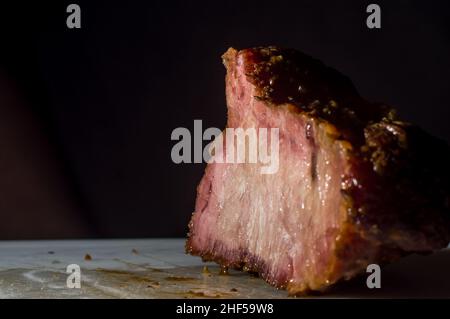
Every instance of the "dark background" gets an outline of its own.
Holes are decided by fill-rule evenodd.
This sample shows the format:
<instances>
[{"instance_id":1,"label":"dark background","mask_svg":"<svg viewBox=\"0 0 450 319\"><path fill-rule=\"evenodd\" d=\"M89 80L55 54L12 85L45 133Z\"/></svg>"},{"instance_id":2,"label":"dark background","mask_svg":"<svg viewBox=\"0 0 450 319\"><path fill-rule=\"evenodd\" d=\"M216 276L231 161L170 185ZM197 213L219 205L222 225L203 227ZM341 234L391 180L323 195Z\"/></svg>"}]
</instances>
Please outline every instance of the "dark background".
<instances>
[{"instance_id":1,"label":"dark background","mask_svg":"<svg viewBox=\"0 0 450 319\"><path fill-rule=\"evenodd\" d=\"M205 127L224 127L226 120L224 88L224 70L220 57L228 47L242 48L263 45L277 45L296 48L324 61L350 77L362 95L373 101L380 101L396 106L402 118L419 124L435 135L450 141L450 40L450 5L448 1L209 1L73 1L81 6L82 29L66 29L66 0L53 4L17 2L0 6L0 238L127 237L185 236L189 218L194 206L195 190L204 169L204 164L173 164L170 157L172 130L177 127L193 128L193 119L202 119ZM382 12L382 30L369 30L366 26L366 6L372 2L380 4Z\"/></svg>"}]
</instances>

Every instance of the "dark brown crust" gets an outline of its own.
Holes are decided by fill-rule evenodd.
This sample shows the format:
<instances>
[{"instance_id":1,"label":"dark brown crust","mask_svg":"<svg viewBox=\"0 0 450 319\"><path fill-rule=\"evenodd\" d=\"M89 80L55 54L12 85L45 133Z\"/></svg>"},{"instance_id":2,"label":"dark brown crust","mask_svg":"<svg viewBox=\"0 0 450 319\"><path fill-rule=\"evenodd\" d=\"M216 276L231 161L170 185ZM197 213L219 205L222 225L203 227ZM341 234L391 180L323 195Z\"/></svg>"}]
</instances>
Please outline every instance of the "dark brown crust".
<instances>
[{"instance_id":1,"label":"dark brown crust","mask_svg":"<svg viewBox=\"0 0 450 319\"><path fill-rule=\"evenodd\" d=\"M360 97L350 80L335 70L326 66L321 62L307 55L292 49L284 49L273 47L262 47L239 51L239 54L244 56L247 62L246 73L250 82L258 88L259 93L256 97L276 105L288 103L294 105L311 116L325 120L336 126L344 139L356 143L364 142L363 129L367 124L380 121L385 118L392 119L396 115L394 110L386 105L369 103Z\"/></svg>"}]
</instances>

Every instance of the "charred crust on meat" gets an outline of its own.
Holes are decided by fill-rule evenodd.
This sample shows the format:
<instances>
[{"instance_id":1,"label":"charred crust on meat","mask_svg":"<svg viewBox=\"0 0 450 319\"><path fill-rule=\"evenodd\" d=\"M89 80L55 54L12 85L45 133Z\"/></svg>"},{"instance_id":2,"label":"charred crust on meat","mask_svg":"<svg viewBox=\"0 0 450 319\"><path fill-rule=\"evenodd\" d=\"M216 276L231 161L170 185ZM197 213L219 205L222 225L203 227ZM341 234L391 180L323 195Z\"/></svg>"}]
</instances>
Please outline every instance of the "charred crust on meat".
<instances>
[{"instance_id":1,"label":"charred crust on meat","mask_svg":"<svg viewBox=\"0 0 450 319\"><path fill-rule=\"evenodd\" d=\"M326 66L321 62L307 55L292 49L285 49L274 47L262 47L239 51L239 54L245 55L250 62L246 73L253 84L258 88L259 98L275 104L291 103L311 114L335 122L351 122L356 126L364 125L370 120L379 119L388 116L390 109L376 105L371 105L360 97L350 80L335 70Z\"/></svg>"}]
</instances>

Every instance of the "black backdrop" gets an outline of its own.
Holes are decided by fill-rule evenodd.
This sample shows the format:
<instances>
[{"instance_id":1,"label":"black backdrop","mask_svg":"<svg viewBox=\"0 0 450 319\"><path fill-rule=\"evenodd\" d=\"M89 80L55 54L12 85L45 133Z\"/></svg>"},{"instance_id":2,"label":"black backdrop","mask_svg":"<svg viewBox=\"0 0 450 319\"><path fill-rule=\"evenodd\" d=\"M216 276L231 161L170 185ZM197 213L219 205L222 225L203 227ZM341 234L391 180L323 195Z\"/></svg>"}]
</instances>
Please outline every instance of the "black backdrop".
<instances>
[{"instance_id":1,"label":"black backdrop","mask_svg":"<svg viewBox=\"0 0 450 319\"><path fill-rule=\"evenodd\" d=\"M319 59L348 75L364 97L396 106L405 119L418 123L427 130L449 141L450 89L450 6L448 1L370 1L380 4L382 12L382 29L370 31L365 25L367 1L213 1L74 1L81 6L82 29L69 30L66 26L66 6L71 2L43 3L17 2L13 5L1 4L0 74L14 85L25 106L39 122L41 130L51 146L70 194L70 205L77 207L77 217L87 225L87 231L73 234L69 231L57 233L39 231L40 223L36 222L32 231L25 228L5 237L14 238L69 236L130 237L185 236L187 223L194 206L195 190L204 168L202 164L173 164L170 158L172 129L180 126L192 128L194 119L202 119L205 126L224 127L226 119L223 78L225 73L220 56L230 46L237 48L271 44L297 48ZM14 205L0 212L0 216L14 215Z\"/></svg>"}]
</instances>

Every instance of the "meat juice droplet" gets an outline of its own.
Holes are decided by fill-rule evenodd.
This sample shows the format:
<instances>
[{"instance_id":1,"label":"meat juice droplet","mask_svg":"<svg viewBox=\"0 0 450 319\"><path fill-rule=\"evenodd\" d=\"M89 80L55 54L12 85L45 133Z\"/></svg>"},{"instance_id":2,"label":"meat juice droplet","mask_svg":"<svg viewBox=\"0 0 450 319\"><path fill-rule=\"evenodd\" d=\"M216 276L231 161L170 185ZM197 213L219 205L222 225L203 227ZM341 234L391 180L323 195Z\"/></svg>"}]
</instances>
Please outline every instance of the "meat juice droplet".
<instances>
[{"instance_id":1,"label":"meat juice droplet","mask_svg":"<svg viewBox=\"0 0 450 319\"><path fill-rule=\"evenodd\" d=\"M210 272L208 266L204 266L202 270L202 273L205 274L209 274Z\"/></svg>"},{"instance_id":2,"label":"meat juice droplet","mask_svg":"<svg viewBox=\"0 0 450 319\"><path fill-rule=\"evenodd\" d=\"M305 128L305 135L308 140L310 140L313 136L312 127L313 126L309 123L308 122Z\"/></svg>"},{"instance_id":3,"label":"meat juice droplet","mask_svg":"<svg viewBox=\"0 0 450 319\"><path fill-rule=\"evenodd\" d=\"M220 266L220 270L219 275L229 275L229 271L227 266L221 265Z\"/></svg>"}]
</instances>

